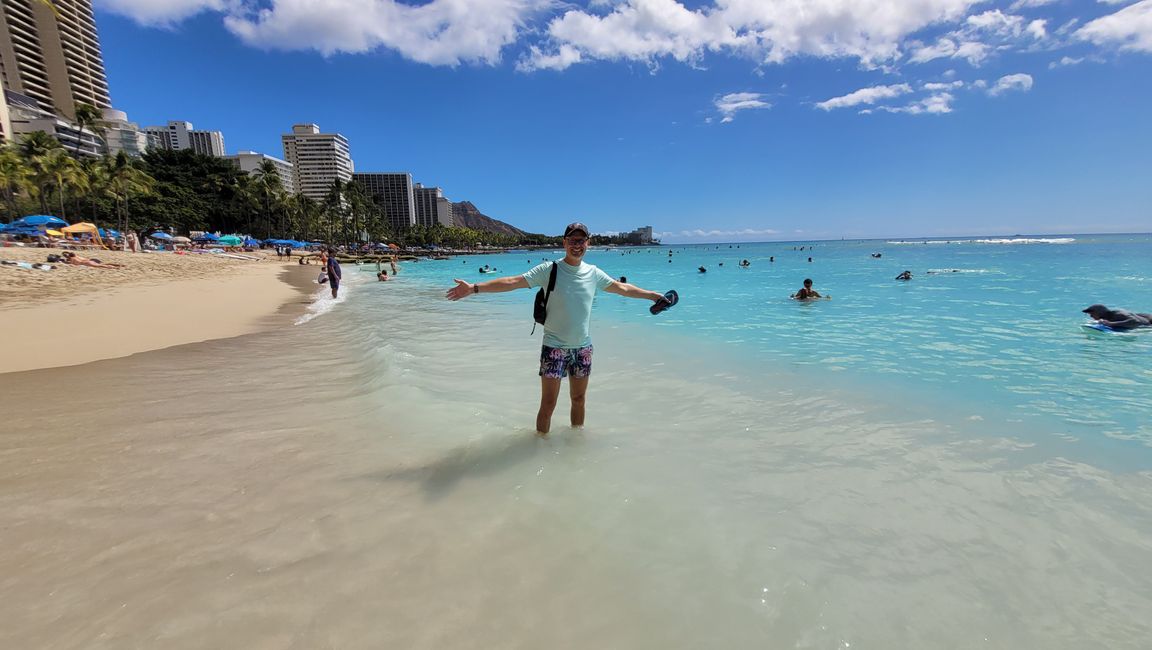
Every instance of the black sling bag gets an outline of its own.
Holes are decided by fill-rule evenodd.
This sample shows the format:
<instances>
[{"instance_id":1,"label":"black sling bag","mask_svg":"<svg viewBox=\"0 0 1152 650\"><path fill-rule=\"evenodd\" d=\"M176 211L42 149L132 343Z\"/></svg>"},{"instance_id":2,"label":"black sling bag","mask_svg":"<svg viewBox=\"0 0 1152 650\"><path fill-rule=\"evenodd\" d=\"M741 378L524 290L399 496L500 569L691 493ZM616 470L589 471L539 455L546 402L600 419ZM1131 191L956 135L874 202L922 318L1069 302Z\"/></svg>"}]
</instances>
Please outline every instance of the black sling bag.
<instances>
[{"instance_id":1,"label":"black sling bag","mask_svg":"<svg viewBox=\"0 0 1152 650\"><path fill-rule=\"evenodd\" d=\"M534 318L535 322L532 331L530 335L534 335L535 328L535 324L543 325L547 317L547 305L550 294L555 288L557 273L557 264L553 261L548 285L546 293L544 289L539 289L535 297L534 310Z\"/></svg>"}]
</instances>

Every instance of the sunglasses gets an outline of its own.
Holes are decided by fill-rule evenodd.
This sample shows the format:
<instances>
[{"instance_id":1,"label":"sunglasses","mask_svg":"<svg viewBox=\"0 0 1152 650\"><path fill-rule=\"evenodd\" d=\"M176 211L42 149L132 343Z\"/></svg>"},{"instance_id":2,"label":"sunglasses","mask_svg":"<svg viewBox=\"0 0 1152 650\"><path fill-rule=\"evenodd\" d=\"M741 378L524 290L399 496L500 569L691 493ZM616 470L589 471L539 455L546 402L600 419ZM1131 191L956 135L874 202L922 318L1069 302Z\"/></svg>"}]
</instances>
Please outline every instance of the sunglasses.
<instances>
[{"instance_id":1,"label":"sunglasses","mask_svg":"<svg viewBox=\"0 0 1152 650\"><path fill-rule=\"evenodd\" d=\"M585 245L589 241L585 238L569 238L567 244L577 246Z\"/></svg>"}]
</instances>

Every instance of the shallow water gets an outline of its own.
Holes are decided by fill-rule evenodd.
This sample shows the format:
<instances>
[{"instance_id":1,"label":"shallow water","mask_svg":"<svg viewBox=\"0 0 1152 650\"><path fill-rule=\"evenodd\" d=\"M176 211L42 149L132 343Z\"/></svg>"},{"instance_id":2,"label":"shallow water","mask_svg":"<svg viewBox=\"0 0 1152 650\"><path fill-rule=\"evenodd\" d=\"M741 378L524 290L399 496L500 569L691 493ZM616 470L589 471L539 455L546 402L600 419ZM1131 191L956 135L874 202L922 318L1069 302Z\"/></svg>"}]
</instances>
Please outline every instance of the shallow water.
<instances>
[{"instance_id":1,"label":"shallow water","mask_svg":"<svg viewBox=\"0 0 1152 650\"><path fill-rule=\"evenodd\" d=\"M1035 347L1012 326L999 334L1000 353L982 352L977 338L931 336L905 342L907 364L887 366L865 340L877 340L857 317L854 335L831 308L869 313L883 308L852 284L847 253L842 271L811 273L835 298L810 306L777 299L797 282L781 266L730 271L758 278L727 319L720 310L734 292L716 269L697 279L695 259L669 263L680 275L630 262L623 272L640 285L679 288L683 303L654 319L637 301L599 297L593 335L597 353L585 429L566 426L563 396L548 438L534 435L539 334L530 338L530 291L448 303L441 296L459 261L407 264L397 281L374 283L369 269L346 268L346 298L304 323L261 335L204 343L74 368L0 376L4 428L0 446L0 647L489 648L493 647L744 648L1144 648L1152 628L1152 474L1143 437L1111 435L1032 406L1034 401L1085 400L1077 382L1053 398L1000 389L1024 382ZM1138 362L1145 343L1090 339L1078 333L1076 310L1049 308L1076 343L1049 349L1039 374L1077 366L1060 354ZM897 296L950 288L957 299L983 290L920 279L890 290ZM816 247L813 265L833 264L829 245ZM972 300L946 307L953 314L977 314ZM899 269L871 281L879 294Z\"/></svg>"}]
</instances>

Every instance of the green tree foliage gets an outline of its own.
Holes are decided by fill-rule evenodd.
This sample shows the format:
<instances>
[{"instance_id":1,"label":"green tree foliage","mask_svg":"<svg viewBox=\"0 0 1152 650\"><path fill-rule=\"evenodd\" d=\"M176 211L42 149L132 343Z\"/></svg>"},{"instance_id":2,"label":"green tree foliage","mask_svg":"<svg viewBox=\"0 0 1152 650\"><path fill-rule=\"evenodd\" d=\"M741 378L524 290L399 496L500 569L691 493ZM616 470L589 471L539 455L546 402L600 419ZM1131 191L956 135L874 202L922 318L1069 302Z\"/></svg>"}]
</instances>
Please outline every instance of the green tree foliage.
<instances>
[{"instance_id":1,"label":"green tree foliage","mask_svg":"<svg viewBox=\"0 0 1152 650\"><path fill-rule=\"evenodd\" d=\"M383 211L356 182L335 182L323 201L316 202L302 195L285 194L276 167L267 161L252 175L240 171L231 161L187 151L154 150L137 160L121 152L114 156L78 161L51 136L42 132L25 136L17 145L0 148L0 196L6 222L36 211L47 214L51 210L72 221L86 221L123 230L150 231L158 228L183 233L202 231L245 234L261 238L288 238L355 245L371 242L394 242L405 248L432 247L460 249L481 246L507 248L523 246L560 247L561 237L532 234L516 236L457 227L418 226L394 232ZM628 236L595 236L590 240L593 246L629 244Z\"/></svg>"}]
</instances>

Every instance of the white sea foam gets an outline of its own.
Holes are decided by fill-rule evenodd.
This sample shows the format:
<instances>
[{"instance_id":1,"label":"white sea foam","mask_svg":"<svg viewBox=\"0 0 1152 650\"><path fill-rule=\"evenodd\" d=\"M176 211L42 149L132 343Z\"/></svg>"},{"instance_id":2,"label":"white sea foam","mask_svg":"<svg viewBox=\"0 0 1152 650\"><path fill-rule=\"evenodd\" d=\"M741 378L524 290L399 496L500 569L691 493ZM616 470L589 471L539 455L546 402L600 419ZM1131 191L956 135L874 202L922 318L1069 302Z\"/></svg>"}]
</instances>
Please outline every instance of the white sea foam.
<instances>
[{"instance_id":1,"label":"white sea foam","mask_svg":"<svg viewBox=\"0 0 1152 650\"><path fill-rule=\"evenodd\" d=\"M337 298L332 298L330 289L327 283L320 284L318 289L313 293L313 301L306 309L305 313L296 318L294 325L301 325L330 312L338 305L346 301L349 293L354 292L356 286L364 284L368 281L364 275L357 272L358 265L347 265L342 268L343 276Z\"/></svg>"},{"instance_id":2,"label":"white sea foam","mask_svg":"<svg viewBox=\"0 0 1152 650\"><path fill-rule=\"evenodd\" d=\"M1075 242L1075 238L993 238L971 239L925 240L916 240L912 241L902 240L887 241L886 244L895 245L951 244L1006 244L1010 245L1023 244L1067 244Z\"/></svg>"},{"instance_id":3,"label":"white sea foam","mask_svg":"<svg viewBox=\"0 0 1152 650\"><path fill-rule=\"evenodd\" d=\"M928 269L925 273L930 274L974 274L997 273L997 271L986 269Z\"/></svg>"}]
</instances>

